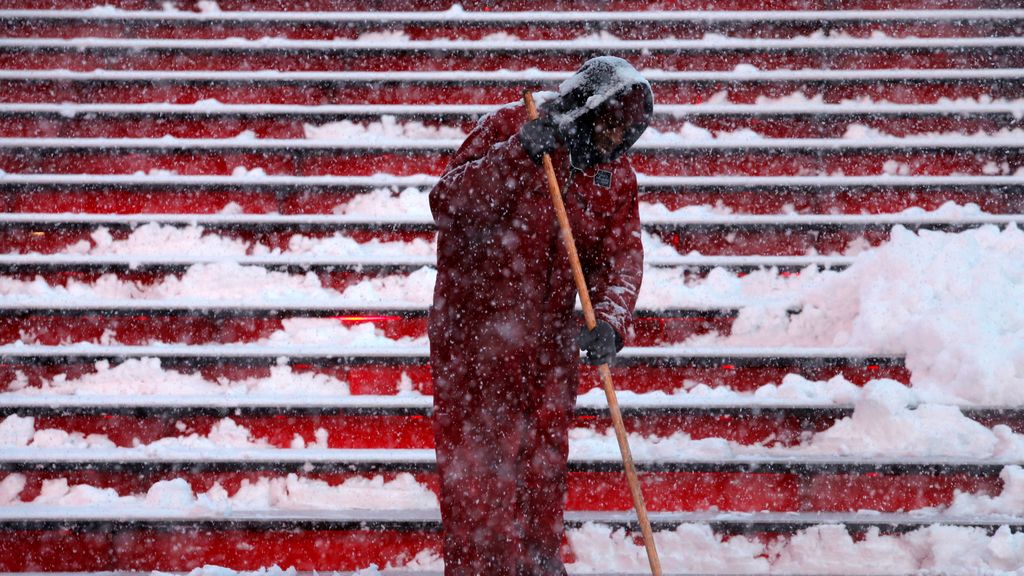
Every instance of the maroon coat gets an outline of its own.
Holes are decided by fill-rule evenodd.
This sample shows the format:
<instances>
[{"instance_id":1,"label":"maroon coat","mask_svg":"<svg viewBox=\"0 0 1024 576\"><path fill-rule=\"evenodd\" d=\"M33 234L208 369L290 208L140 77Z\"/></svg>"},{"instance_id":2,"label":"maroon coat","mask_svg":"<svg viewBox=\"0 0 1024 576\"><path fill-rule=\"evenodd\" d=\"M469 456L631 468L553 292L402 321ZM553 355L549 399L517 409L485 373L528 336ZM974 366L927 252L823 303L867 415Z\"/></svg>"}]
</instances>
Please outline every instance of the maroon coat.
<instances>
[{"instance_id":1,"label":"maroon coat","mask_svg":"<svg viewBox=\"0 0 1024 576\"><path fill-rule=\"evenodd\" d=\"M434 383L434 427L440 478L446 575L565 574L560 557L566 484L567 437L578 384L579 349L575 341L582 322L574 313L576 289L542 168L532 163L516 135L527 117L524 105L508 105L480 122L450 162L430 196L430 206L438 228L438 272L429 324L430 359ZM552 157L596 313L613 326L625 342L631 335L632 314L642 277L642 254L635 174L625 156L586 173L570 170L567 153L559 149Z\"/></svg>"}]
</instances>

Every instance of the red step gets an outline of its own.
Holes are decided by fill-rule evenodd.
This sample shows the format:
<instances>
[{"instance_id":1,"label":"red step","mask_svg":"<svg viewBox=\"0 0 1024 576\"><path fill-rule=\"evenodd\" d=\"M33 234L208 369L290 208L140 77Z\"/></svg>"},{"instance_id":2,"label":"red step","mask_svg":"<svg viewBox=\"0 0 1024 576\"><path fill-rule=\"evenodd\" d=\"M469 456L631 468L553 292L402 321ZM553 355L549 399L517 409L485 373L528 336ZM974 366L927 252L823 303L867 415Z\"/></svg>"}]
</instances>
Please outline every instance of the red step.
<instances>
[{"instance_id":1,"label":"red step","mask_svg":"<svg viewBox=\"0 0 1024 576\"><path fill-rule=\"evenodd\" d=\"M751 65L761 70L838 69L871 70L906 69L985 69L1018 67L1024 60L1024 49L1018 47L878 48L825 49L817 47L776 50L713 48L695 51L646 49L639 51L615 49L533 51L529 52L432 50L421 48L315 50L249 49L214 48L187 50L176 48L161 49L72 47L62 48L24 48L0 46L0 70L33 70L44 69L86 71L97 70L212 71L252 70L302 71L354 71L377 70L404 71L486 71L535 69L554 71L576 68L590 58L605 54L626 58L639 70L649 69L679 71L731 71L741 65Z\"/></svg>"},{"instance_id":2,"label":"red step","mask_svg":"<svg viewBox=\"0 0 1024 576\"><path fill-rule=\"evenodd\" d=\"M190 344L240 344L268 337L282 328L281 319L223 318L207 318L170 315L146 314L113 317L101 315L87 315L70 318L60 313L54 315L38 314L19 316L0 316L0 344L9 344L21 341L33 341L41 344L54 345L64 342L97 342L102 337L124 344L139 345L158 342ZM632 342L640 347L680 341L690 336L712 332L728 334L731 321L726 318L696 316L687 318L637 318L635 325L637 336ZM369 322L388 338L426 337L426 318L410 319L396 318ZM339 324L353 326L364 322L339 320Z\"/></svg>"},{"instance_id":3,"label":"red step","mask_svg":"<svg viewBox=\"0 0 1024 576\"><path fill-rule=\"evenodd\" d=\"M633 13L626 19L617 14L605 12L591 14L592 18L563 18L556 14L545 20L534 14L510 15L500 21L485 20L479 15L496 16L493 12L471 13L439 19L432 14L402 18L391 13L386 21L368 13L361 18L351 13L328 13L312 19L309 15L280 13L206 14L200 19L194 14L168 14L158 11L111 15L55 11L47 14L18 15L8 14L0 24L0 37L62 37L203 39L280 37L311 40L354 39L365 33L400 30L413 40L438 39L478 40L501 32L525 40L570 39L603 32L624 40L671 38L699 39L710 33L743 38L790 38L822 32L868 38L875 31L891 37L986 37L1011 36L1019 32L1020 18L983 13L952 16L933 14L933 19L915 19L916 13L896 14L885 12L860 15L824 12L819 20L793 17L785 12L777 12L758 19L747 18L742 14L714 14L704 11L691 18L669 12Z\"/></svg>"},{"instance_id":4,"label":"red step","mask_svg":"<svg viewBox=\"0 0 1024 576\"><path fill-rule=\"evenodd\" d=\"M0 137L97 138L160 138L166 136L181 138L232 138L245 131L252 132L258 138L283 139L301 139L306 138L304 124L316 126L346 120L366 125L380 120L361 120L343 116L306 118L293 116L242 115L166 114L98 114L90 113L71 116L62 114L14 113L0 111ZM899 137L937 133L953 133L971 135L1012 129L1024 125L1021 119L1008 114L979 116L951 115L916 115L826 114L814 115L772 114L763 115L695 114L679 118L655 117L650 128L663 132L680 132L687 123L717 134L747 129L769 138L841 138L854 123ZM412 120L431 128L450 127L457 128L467 135L477 123L475 118L446 120L429 118Z\"/></svg>"},{"instance_id":5,"label":"red step","mask_svg":"<svg viewBox=\"0 0 1024 576\"><path fill-rule=\"evenodd\" d=\"M834 474L830 473L662 472L640 473L641 483L649 509L653 512L670 511L703 511L716 509L740 512L851 512L867 509L883 512L898 512L935 506L948 506L957 492L998 494L1001 483L996 475L980 475L976 473L926 474ZM279 475L256 472L178 472L163 473L100 471L23 472L28 482L20 498L28 501L37 495L44 480L67 478L70 485L79 483L116 490L121 495L144 493L156 481L182 478L192 485L194 492L205 492L218 482L232 495L244 481L254 482L261 478L273 478ZM570 472L567 510L626 511L633 507L621 470L610 472ZM333 486L364 474L342 473L302 473L300 477L324 481ZM438 489L436 475L432 473L418 473L415 478L436 493ZM385 473L380 475L390 481L394 473Z\"/></svg>"},{"instance_id":6,"label":"red step","mask_svg":"<svg viewBox=\"0 0 1024 576\"><path fill-rule=\"evenodd\" d=\"M657 10L732 10L749 11L776 10L842 10L945 9L1019 8L1019 3L1014 0L868 0L773 0L754 2L750 0L666 0L657 4ZM455 3L450 0L218 0L217 6L223 11L284 11L307 12L342 11L440 11L449 9ZM160 10L167 6L180 10L201 11L200 0L74 0L1 0L0 9L64 9L68 10L87 9L99 6L111 6L126 10ZM457 3L466 11L482 11L594 10L588 2L556 0L512 0L496 5L492 0L465 0ZM644 0L609 0L601 4L602 11L641 11L651 9L651 4Z\"/></svg>"},{"instance_id":7,"label":"red step","mask_svg":"<svg viewBox=\"0 0 1024 576\"><path fill-rule=\"evenodd\" d=\"M6 75L0 79L0 102L156 103L161 102L187 104L209 99L236 104L290 104L313 105L361 102L369 104L503 104L521 99L525 83L536 89L556 89L557 82L544 81L507 83L495 82L472 84L458 82L442 85L382 80L371 84L341 81L295 81L254 78L233 80L145 79L136 80L124 79L57 78L19 79ZM951 80L939 79L863 80L844 78L831 78L820 80L700 80L652 83L656 101L662 104L698 104L726 95L730 102L754 104L758 97L780 98L799 92L810 98L820 97L825 104L863 98L907 104L935 103L944 98L952 99L967 98L1018 99L1024 97L1024 85L1017 79L984 78Z\"/></svg>"},{"instance_id":8,"label":"red step","mask_svg":"<svg viewBox=\"0 0 1024 576\"><path fill-rule=\"evenodd\" d=\"M210 214L220 212L230 201L239 204L245 213L328 214L337 206L348 202L371 187L346 185L260 183L258 179L238 184L196 184L183 179L178 183L170 182L119 184L110 182L62 184L0 183L0 206L7 212L121 214L144 213L185 213ZM670 209L719 203L737 213L758 214L780 214L789 207L802 213L821 214L894 213L913 207L933 210L947 202L978 204L985 212L993 214L1024 213L1024 202L1020 187L1012 184L948 184L892 185L880 180L873 184L802 185L791 179L784 184L735 185L689 184L678 186L645 185L640 190L644 202L663 204ZM63 234L46 227L30 231L27 239L20 233L9 232L24 242L39 242L40 249ZM390 188L396 192L405 187L383 184L377 188Z\"/></svg>"},{"instance_id":9,"label":"red step","mask_svg":"<svg viewBox=\"0 0 1024 576\"><path fill-rule=\"evenodd\" d=\"M233 145L237 148L216 150L190 149L184 141L179 149L68 149L56 146L52 149L21 149L9 147L0 150L0 170L10 173L89 174L126 174L156 170L171 171L184 175L229 175L238 167L261 168L269 175L353 175L368 176L384 172L397 175L440 174L448 161L450 152L444 149L434 152L417 150L367 151L322 148L318 150L288 149L246 150L244 141ZM654 176L765 176L837 174L852 176L884 174L886 163L893 162L909 165L909 175L985 175L987 164L1007 165L1010 175L1024 166L1024 148L984 149L944 148L938 139L930 149L887 149L883 147L862 149L767 149L745 148L740 144L730 149L683 148L660 151L639 149L631 154L631 163L638 172Z\"/></svg>"},{"instance_id":10,"label":"red step","mask_svg":"<svg viewBox=\"0 0 1024 576\"><path fill-rule=\"evenodd\" d=\"M909 370L901 366L871 365L864 366L823 363L819 365L739 365L733 364L677 366L633 366L613 367L612 371L617 389L640 393L658 391L669 393L682 388L690 388L695 381L713 387L726 387L741 392L750 392L766 384L779 384L787 374L796 373L809 379L823 381L839 375L858 385L874 379L889 378L907 384L910 380ZM421 364L317 366L292 362L294 371L325 374L348 383L351 394L395 394L404 389L403 381L411 382L412 389L428 395L433 392L429 367ZM9 385L24 378L33 386L62 374L71 379L97 372L93 362L39 364L7 359L0 367L0 391L11 391ZM252 378L269 378L269 366L226 365L185 363L166 360L161 363L165 369L188 373L199 373L211 382L223 378L234 381ZM580 394L602 386L596 370L581 365Z\"/></svg>"}]
</instances>

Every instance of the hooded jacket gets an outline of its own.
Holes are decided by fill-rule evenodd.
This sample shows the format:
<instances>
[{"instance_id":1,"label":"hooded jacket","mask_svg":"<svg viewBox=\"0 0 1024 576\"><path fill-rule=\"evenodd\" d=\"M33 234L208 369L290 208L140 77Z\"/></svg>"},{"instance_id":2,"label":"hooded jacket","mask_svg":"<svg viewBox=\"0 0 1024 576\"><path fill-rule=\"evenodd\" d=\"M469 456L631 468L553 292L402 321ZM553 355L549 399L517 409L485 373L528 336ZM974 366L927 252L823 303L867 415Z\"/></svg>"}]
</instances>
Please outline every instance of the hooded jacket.
<instances>
[{"instance_id":1,"label":"hooded jacket","mask_svg":"<svg viewBox=\"0 0 1024 576\"><path fill-rule=\"evenodd\" d=\"M574 311L576 289L542 169L530 160L517 135L527 117L523 103L513 103L482 119L452 159L430 196L430 207L438 228L438 271L428 328L434 391L434 429L440 478L446 574L564 574L559 555L566 484L567 434L578 384L579 350L575 343L581 324ZM570 152L592 137L585 123L602 119L602 113L635 113L637 105L621 106L622 95L636 93L642 78L602 67L601 74L577 74L561 85L559 94L538 94L544 113L554 116L567 142L552 157L597 317L610 323L623 342L631 337L632 313L641 282L643 261L635 173L624 155L579 171L571 167ZM650 109L641 97L640 110Z\"/></svg>"}]
</instances>

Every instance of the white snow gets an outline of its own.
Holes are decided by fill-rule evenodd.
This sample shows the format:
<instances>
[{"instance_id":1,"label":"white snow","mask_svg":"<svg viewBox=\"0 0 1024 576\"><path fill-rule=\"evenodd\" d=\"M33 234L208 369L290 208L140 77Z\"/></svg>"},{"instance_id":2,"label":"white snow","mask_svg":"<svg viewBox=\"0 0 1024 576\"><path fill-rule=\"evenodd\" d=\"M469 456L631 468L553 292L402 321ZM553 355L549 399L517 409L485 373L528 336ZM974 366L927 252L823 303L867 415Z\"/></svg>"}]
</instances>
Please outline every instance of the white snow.
<instances>
[{"instance_id":1,"label":"white snow","mask_svg":"<svg viewBox=\"0 0 1024 576\"><path fill-rule=\"evenodd\" d=\"M631 435L630 442L634 456L639 461L670 459L727 459L744 456L796 457L801 456L838 456L856 458L954 458L999 461L1024 461L1024 436L1001 424L990 429L967 417L955 406L923 402L911 389L891 380L874 380L860 390L839 378L825 386L822 396L852 401L854 408L853 414L836 422L828 429L805 437L796 446L785 446L772 443L748 445L717 438L694 439L682 431L667 437ZM33 418L11 415L0 423L0 447L110 448L114 444L105 436L53 429L36 430ZM268 448L267 440L254 437L249 430L226 417L207 436L191 435L163 438L144 447L153 449L170 448ZM619 453L613 431L577 428L570 431L570 457L584 459L615 459ZM753 395L762 398L781 397L780 393L766 388ZM1002 507L1007 512L1024 514L1024 499L1018 498L1021 509ZM721 400L729 397L724 394L707 394L702 396ZM324 436L308 447L326 447ZM806 388L809 383L790 383L789 388ZM306 448L305 438L295 448Z\"/></svg>"},{"instance_id":2,"label":"white snow","mask_svg":"<svg viewBox=\"0 0 1024 576\"><path fill-rule=\"evenodd\" d=\"M437 272L431 268L423 268L404 275L394 275L364 279L349 286L341 292L325 287L315 273L297 274L270 271L264 268L225 263L191 265L181 276L166 276L153 283L125 281L112 274L104 274L92 282L69 280L65 286L48 284L40 277L24 281L9 277L0 277L0 299L13 302L35 300L59 302L90 300L169 300L183 302L259 302L268 304L309 303L336 303L340 306L363 303L386 302L422 304L429 302Z\"/></svg>"},{"instance_id":3,"label":"white snow","mask_svg":"<svg viewBox=\"0 0 1024 576\"><path fill-rule=\"evenodd\" d=\"M571 51L597 49L606 51L627 50L669 50L688 51L714 49L721 50L736 49L769 51L801 48L825 50L837 50L863 48L891 48L896 49L945 48L949 49L1019 47L1024 41L1014 36L1002 37L892 37L876 33L867 38L838 34L813 33L809 35L785 38L758 38L728 37L712 33L698 39L665 38L645 40L621 40L604 31L566 40L524 40L512 35L502 34L479 40L450 39L446 38L412 39L399 30L381 33L371 32L354 39L292 39L281 37L265 37L254 39L235 37L207 39L177 38L118 38L102 37L52 38L0 38L0 46L27 48L65 45L79 49L100 48L161 49L193 50L198 48L213 49L243 49L338 50L353 48L386 50L407 49L460 50L560 50Z\"/></svg>"},{"instance_id":4,"label":"white snow","mask_svg":"<svg viewBox=\"0 0 1024 576\"><path fill-rule=\"evenodd\" d=\"M367 142L383 139L390 140L397 138L403 138L416 140L431 139L449 140L465 138L467 134L458 127L446 126L431 126L415 120L400 121L393 115L384 114L379 121L362 123L348 120L320 125L304 124L305 138L318 139L357 139Z\"/></svg>"},{"instance_id":5,"label":"white snow","mask_svg":"<svg viewBox=\"0 0 1024 576\"><path fill-rule=\"evenodd\" d=\"M121 510L185 510L191 513L211 513L230 514L238 511L269 510L366 509L381 510L432 509L438 506L435 494L408 473L399 473L387 481L381 476L349 478L333 486L324 481L289 474L285 477L260 478L253 482L245 479L237 491L230 495L218 482L207 492L195 493L185 479L177 479L155 482L144 495L121 495L111 488L102 489L86 485L72 485L64 478L44 480L40 494L28 503L17 499L25 477L17 473L9 475L0 483L0 506L38 506L45 505L110 512Z\"/></svg>"},{"instance_id":6,"label":"white snow","mask_svg":"<svg viewBox=\"0 0 1024 576\"><path fill-rule=\"evenodd\" d=\"M233 380L224 378L213 381L205 379L198 373L186 373L162 367L159 359L153 358L131 359L112 366L107 360L94 363L95 371L69 379L65 373L44 380L37 386L29 386L23 374L11 385L8 395L57 395L131 397L162 395L234 397L244 396L319 397L347 396L349 392L348 384L329 375L315 372L295 371L288 365L270 367L268 376ZM0 444L6 443L0 437Z\"/></svg>"},{"instance_id":7,"label":"white snow","mask_svg":"<svg viewBox=\"0 0 1024 576\"><path fill-rule=\"evenodd\" d=\"M1009 405L1024 405L1024 314L1016 304L1024 299L1024 264L1017 256L1024 248L1024 233L1013 224L1002 229L989 225L955 234L925 230L915 233L897 225L888 243L860 254L850 268L841 272L807 272L791 283L789 292L803 311L790 317L778 306L745 307L736 319L730 336L695 336L687 345L714 345L835 346L862 347L880 352L905 354L914 390L939 400Z\"/></svg>"}]
</instances>

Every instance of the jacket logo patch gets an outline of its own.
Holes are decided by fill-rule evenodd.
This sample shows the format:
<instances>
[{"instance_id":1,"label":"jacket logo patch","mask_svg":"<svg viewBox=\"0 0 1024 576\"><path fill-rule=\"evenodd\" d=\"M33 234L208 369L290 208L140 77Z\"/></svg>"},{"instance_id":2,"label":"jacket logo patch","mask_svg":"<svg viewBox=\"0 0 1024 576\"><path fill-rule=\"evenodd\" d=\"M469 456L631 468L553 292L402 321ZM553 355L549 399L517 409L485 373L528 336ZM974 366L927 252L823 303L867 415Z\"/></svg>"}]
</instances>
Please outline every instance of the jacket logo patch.
<instances>
[{"instance_id":1,"label":"jacket logo patch","mask_svg":"<svg viewBox=\"0 0 1024 576\"><path fill-rule=\"evenodd\" d=\"M594 177L594 183L598 186L608 188L611 186L612 178L612 171L600 170Z\"/></svg>"}]
</instances>

